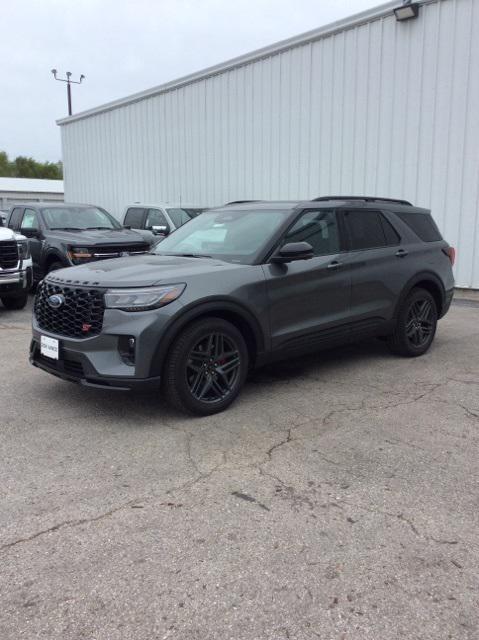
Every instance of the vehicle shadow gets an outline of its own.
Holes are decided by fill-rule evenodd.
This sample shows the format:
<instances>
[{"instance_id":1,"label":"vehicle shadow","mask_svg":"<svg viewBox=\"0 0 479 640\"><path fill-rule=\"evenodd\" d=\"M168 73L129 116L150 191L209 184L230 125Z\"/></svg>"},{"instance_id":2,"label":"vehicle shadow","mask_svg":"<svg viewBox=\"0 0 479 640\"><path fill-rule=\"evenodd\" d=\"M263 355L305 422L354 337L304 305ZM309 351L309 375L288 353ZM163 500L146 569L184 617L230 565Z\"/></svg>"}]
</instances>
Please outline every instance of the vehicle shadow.
<instances>
[{"instance_id":1,"label":"vehicle shadow","mask_svg":"<svg viewBox=\"0 0 479 640\"><path fill-rule=\"evenodd\" d=\"M213 420L214 416L199 417L185 415L170 407L160 390L152 392L122 392L84 387L59 380L57 384L44 385L42 391L43 397L52 409L56 410L61 414L65 412L65 403L68 402L68 411L91 415L94 421L103 417L108 420L114 419L116 424L140 430L149 428L160 419L163 424L182 426L186 423L205 424ZM365 341L301 357L275 363L254 371L248 377L245 390L250 401L262 396L269 397L269 392L277 384L296 381L310 376L321 377L336 376L339 370L364 363L365 367L370 360L389 357L385 344L378 340ZM241 397L233 407L238 407L241 402Z\"/></svg>"}]
</instances>

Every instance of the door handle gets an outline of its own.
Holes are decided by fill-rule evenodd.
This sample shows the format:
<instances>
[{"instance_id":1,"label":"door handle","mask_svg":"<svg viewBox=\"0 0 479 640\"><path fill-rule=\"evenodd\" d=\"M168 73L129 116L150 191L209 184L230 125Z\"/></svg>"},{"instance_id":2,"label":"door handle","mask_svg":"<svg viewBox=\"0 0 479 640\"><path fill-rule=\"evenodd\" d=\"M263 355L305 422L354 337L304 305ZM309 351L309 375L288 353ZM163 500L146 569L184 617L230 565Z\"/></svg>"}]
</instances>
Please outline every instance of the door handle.
<instances>
[{"instance_id":1,"label":"door handle","mask_svg":"<svg viewBox=\"0 0 479 640\"><path fill-rule=\"evenodd\" d=\"M335 260L333 261L327 265L327 268L330 269L337 269L341 267L342 265L342 263L338 261Z\"/></svg>"},{"instance_id":2,"label":"door handle","mask_svg":"<svg viewBox=\"0 0 479 640\"><path fill-rule=\"evenodd\" d=\"M396 257L400 257L400 258L404 257L408 255L408 251L407 251L404 249L400 249L395 253Z\"/></svg>"}]
</instances>

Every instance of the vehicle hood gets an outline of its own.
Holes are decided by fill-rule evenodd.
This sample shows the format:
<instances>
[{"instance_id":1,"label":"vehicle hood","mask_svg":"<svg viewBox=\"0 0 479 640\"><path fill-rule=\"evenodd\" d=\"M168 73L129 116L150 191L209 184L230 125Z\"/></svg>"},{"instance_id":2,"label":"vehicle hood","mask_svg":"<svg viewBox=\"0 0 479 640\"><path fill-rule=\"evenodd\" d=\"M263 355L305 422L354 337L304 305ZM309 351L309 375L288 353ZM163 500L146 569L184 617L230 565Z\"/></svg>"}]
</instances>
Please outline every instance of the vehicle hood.
<instances>
[{"instance_id":1,"label":"vehicle hood","mask_svg":"<svg viewBox=\"0 0 479 640\"><path fill-rule=\"evenodd\" d=\"M145 240L141 235L134 231L126 229L120 229L118 230L96 230L74 231L52 230L47 231L47 235L50 239L55 238L66 244L72 245L80 247L84 246L89 247L96 246L104 246L110 244L115 245L124 244L126 245L134 243L144 244Z\"/></svg>"},{"instance_id":2,"label":"vehicle hood","mask_svg":"<svg viewBox=\"0 0 479 640\"><path fill-rule=\"evenodd\" d=\"M18 239L23 239L24 237L14 233L10 228L4 227L0 227L0 241L4 241Z\"/></svg>"},{"instance_id":3,"label":"vehicle hood","mask_svg":"<svg viewBox=\"0 0 479 640\"><path fill-rule=\"evenodd\" d=\"M114 287L131 287L152 286L156 284L172 284L187 281L189 276L201 276L228 270L245 268L243 265L233 264L216 259L202 258L191 258L175 256L163 256L151 254L91 262L83 265L57 270L47 276L47 280L67 284L79 284L87 286Z\"/></svg>"}]
</instances>

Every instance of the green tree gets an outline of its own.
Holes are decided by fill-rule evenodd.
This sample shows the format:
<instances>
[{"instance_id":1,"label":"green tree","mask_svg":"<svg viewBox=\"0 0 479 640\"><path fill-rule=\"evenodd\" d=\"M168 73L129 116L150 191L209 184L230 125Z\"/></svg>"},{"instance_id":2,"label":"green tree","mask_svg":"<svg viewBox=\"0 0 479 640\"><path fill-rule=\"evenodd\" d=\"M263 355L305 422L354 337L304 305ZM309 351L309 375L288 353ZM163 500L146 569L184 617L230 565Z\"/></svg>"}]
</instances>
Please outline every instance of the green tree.
<instances>
[{"instance_id":1,"label":"green tree","mask_svg":"<svg viewBox=\"0 0 479 640\"><path fill-rule=\"evenodd\" d=\"M8 157L7 153L3 151L0 151L0 176L5 177L11 177L13 173L13 168L10 163Z\"/></svg>"},{"instance_id":2,"label":"green tree","mask_svg":"<svg viewBox=\"0 0 479 640\"><path fill-rule=\"evenodd\" d=\"M10 161L6 152L0 150L0 177L7 177L31 178L46 179L63 179L63 166L61 162L56 163L48 162L39 162L30 157L21 156L17 156L14 160Z\"/></svg>"}]
</instances>

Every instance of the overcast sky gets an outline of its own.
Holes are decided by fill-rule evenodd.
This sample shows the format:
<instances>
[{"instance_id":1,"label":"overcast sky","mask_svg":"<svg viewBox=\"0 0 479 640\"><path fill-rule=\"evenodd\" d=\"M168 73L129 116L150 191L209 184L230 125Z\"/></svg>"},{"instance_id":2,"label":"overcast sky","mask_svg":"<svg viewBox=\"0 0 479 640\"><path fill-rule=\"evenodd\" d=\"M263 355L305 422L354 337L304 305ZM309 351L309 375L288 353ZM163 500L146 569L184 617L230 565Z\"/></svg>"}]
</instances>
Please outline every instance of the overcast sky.
<instances>
[{"instance_id":1,"label":"overcast sky","mask_svg":"<svg viewBox=\"0 0 479 640\"><path fill-rule=\"evenodd\" d=\"M80 86L73 86L73 111L78 112L179 77L380 4L379 0L57 0L1 0L2 28L0 38L0 150L6 150L10 156L29 155L40 161L61 159L60 133L55 120L66 115L66 86L54 80L49 70L56 67L60 72L71 71L75 80L83 73L87 80Z\"/></svg>"}]
</instances>

